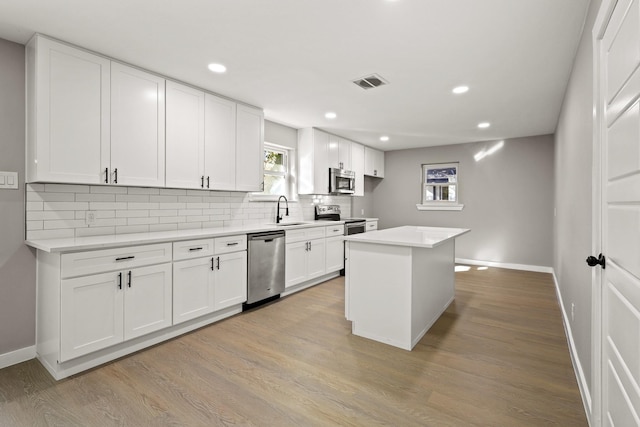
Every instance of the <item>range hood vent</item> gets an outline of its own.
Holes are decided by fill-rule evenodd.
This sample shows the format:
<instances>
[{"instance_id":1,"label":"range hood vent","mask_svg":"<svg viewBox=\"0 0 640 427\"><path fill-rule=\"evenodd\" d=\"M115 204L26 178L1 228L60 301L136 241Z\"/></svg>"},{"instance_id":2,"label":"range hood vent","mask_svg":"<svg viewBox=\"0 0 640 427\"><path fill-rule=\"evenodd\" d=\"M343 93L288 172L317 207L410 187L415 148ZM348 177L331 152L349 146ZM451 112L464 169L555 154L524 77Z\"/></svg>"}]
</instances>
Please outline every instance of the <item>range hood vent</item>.
<instances>
[{"instance_id":1,"label":"range hood vent","mask_svg":"<svg viewBox=\"0 0 640 427\"><path fill-rule=\"evenodd\" d=\"M389 83L386 80L380 76L376 74L372 74L372 75L354 80L353 83L364 89L370 89L378 87Z\"/></svg>"}]
</instances>

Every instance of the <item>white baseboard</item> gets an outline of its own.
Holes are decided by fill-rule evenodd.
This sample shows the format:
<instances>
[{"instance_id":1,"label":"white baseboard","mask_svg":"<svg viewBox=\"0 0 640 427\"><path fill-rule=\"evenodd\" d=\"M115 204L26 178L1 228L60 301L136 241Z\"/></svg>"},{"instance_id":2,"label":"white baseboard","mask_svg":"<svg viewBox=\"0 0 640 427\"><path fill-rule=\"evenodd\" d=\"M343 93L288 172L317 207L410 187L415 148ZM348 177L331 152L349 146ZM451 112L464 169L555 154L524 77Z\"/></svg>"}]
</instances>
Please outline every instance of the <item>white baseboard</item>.
<instances>
[{"instance_id":1,"label":"white baseboard","mask_svg":"<svg viewBox=\"0 0 640 427\"><path fill-rule=\"evenodd\" d=\"M549 273L553 273L553 267L521 264L507 263L496 262L466 259L460 258L456 258L455 262L459 264L465 264L485 266L501 268L527 271Z\"/></svg>"},{"instance_id":2,"label":"white baseboard","mask_svg":"<svg viewBox=\"0 0 640 427\"><path fill-rule=\"evenodd\" d=\"M563 323L569 346L570 354L574 370L589 424L591 425L592 401L587 381L576 349L571 327L563 302L555 272L553 272L553 276L557 298L561 309Z\"/></svg>"},{"instance_id":3,"label":"white baseboard","mask_svg":"<svg viewBox=\"0 0 640 427\"><path fill-rule=\"evenodd\" d=\"M4 368L26 361L36 358L36 346L31 346L0 355L0 369Z\"/></svg>"}]
</instances>

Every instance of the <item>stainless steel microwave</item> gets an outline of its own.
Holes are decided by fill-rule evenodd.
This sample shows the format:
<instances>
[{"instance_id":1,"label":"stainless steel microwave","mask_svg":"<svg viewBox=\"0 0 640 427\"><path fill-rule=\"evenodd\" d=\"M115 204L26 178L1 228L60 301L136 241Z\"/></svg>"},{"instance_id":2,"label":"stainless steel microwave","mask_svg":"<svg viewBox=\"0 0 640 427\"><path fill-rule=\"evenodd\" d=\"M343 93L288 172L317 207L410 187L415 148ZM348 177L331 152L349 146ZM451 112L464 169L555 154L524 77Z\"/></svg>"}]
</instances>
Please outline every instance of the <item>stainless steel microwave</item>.
<instances>
[{"instance_id":1,"label":"stainless steel microwave","mask_svg":"<svg viewBox=\"0 0 640 427\"><path fill-rule=\"evenodd\" d=\"M355 172L341 169L334 168L330 168L329 171L330 182L329 183L329 192L332 194L355 194Z\"/></svg>"}]
</instances>

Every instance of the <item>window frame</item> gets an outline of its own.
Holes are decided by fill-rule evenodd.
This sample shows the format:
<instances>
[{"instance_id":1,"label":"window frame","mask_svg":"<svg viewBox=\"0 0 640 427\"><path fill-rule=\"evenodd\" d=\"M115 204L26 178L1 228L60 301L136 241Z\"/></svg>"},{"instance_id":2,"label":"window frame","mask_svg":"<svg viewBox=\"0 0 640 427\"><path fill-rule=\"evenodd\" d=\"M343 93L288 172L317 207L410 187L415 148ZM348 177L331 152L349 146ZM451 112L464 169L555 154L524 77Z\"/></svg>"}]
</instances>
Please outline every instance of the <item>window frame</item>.
<instances>
[{"instance_id":1,"label":"window frame","mask_svg":"<svg viewBox=\"0 0 640 427\"><path fill-rule=\"evenodd\" d=\"M271 151L283 154L283 163L285 166L285 172L268 171L263 169L263 192L254 192L250 193L250 201L275 201L283 194L264 194L264 179L266 175L277 176L283 176L285 179L285 187L286 189L284 194L290 201L294 198L292 192L292 175L293 171L292 166L291 159L293 155L293 150L289 147L267 142L265 141L263 145L263 157L265 151Z\"/></svg>"},{"instance_id":2,"label":"window frame","mask_svg":"<svg viewBox=\"0 0 640 427\"><path fill-rule=\"evenodd\" d=\"M421 203L416 204L417 210L449 210L458 211L463 209L464 205L460 203L460 162L448 162L446 163L429 163L421 164L420 175L420 185L421 195L420 197ZM446 168L456 168L455 178L456 177L455 183L427 183L427 179L426 175L428 170L433 169L443 169ZM448 200L426 200L426 192L427 188L432 186L440 188L454 184L456 189L455 195L456 199L452 201Z\"/></svg>"}]
</instances>

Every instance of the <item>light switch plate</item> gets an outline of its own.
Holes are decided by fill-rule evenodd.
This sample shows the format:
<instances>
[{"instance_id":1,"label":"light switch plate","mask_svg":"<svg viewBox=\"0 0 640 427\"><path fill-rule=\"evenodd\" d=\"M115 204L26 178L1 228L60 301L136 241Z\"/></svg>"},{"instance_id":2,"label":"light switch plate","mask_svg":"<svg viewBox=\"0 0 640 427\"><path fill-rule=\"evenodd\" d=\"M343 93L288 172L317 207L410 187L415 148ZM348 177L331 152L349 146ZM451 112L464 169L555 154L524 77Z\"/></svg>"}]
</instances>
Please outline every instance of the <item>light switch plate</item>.
<instances>
[{"instance_id":1,"label":"light switch plate","mask_svg":"<svg viewBox=\"0 0 640 427\"><path fill-rule=\"evenodd\" d=\"M0 171L0 189L18 189L18 172L10 172Z\"/></svg>"}]
</instances>

